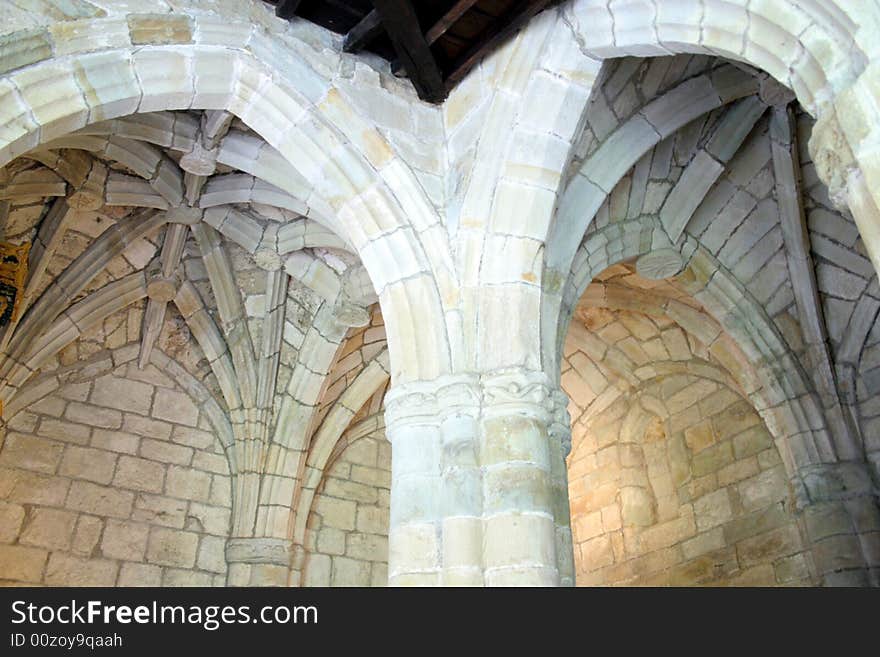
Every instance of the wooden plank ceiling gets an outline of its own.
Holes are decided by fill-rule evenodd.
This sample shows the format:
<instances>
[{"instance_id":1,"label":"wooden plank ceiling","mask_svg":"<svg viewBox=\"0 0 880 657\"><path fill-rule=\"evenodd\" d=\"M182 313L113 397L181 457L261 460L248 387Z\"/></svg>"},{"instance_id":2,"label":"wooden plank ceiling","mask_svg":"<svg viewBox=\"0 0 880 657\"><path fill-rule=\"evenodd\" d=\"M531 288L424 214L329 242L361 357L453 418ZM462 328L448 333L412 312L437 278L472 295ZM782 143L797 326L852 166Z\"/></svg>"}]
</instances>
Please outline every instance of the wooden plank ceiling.
<instances>
[{"instance_id":1,"label":"wooden plank ceiling","mask_svg":"<svg viewBox=\"0 0 880 657\"><path fill-rule=\"evenodd\" d=\"M276 5L276 15L289 20L305 19L345 36L343 48L346 52L369 51L387 59L395 73L409 78L423 100L436 103L442 102L451 90L481 59L535 15L557 0L268 0Z\"/></svg>"}]
</instances>

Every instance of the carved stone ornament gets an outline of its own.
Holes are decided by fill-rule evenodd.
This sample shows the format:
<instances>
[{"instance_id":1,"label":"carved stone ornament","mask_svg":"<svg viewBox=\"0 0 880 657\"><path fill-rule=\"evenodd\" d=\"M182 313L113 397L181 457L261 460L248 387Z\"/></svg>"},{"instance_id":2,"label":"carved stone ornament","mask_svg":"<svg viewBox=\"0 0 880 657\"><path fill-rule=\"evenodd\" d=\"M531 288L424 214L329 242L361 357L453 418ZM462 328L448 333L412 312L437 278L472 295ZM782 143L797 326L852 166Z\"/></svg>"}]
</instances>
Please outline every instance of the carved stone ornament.
<instances>
[{"instance_id":1,"label":"carved stone ornament","mask_svg":"<svg viewBox=\"0 0 880 657\"><path fill-rule=\"evenodd\" d=\"M664 248L652 251L640 257L636 262L636 270L639 275L652 280L660 280L672 277L678 274L684 269L685 263L684 259L680 253L676 250L671 248Z\"/></svg>"}]
</instances>

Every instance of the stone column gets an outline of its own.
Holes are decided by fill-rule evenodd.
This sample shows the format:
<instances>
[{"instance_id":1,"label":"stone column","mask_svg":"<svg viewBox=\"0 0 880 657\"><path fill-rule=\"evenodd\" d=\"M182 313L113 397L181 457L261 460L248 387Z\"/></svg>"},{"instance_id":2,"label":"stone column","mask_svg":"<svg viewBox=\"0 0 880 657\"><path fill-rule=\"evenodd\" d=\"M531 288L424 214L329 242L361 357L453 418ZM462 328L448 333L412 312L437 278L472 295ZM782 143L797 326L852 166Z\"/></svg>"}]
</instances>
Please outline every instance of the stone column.
<instances>
[{"instance_id":1,"label":"stone column","mask_svg":"<svg viewBox=\"0 0 880 657\"><path fill-rule=\"evenodd\" d=\"M389 539L389 584L394 585L553 585L574 583L565 463L570 438L564 408L564 395L550 384L545 374L517 368L481 375L448 376L429 382L416 382L393 387L386 398L386 425L392 448L391 524Z\"/></svg>"},{"instance_id":2,"label":"stone column","mask_svg":"<svg viewBox=\"0 0 880 657\"><path fill-rule=\"evenodd\" d=\"M288 587L293 549L291 541L284 539L256 537L258 538L228 538L226 549L227 573L227 586L273 586Z\"/></svg>"},{"instance_id":3,"label":"stone column","mask_svg":"<svg viewBox=\"0 0 880 657\"><path fill-rule=\"evenodd\" d=\"M880 512L870 476L863 463L840 463L818 464L801 469L800 475L803 485L796 500L799 513L803 521L805 535L811 550L815 574L823 586L880 586Z\"/></svg>"}]
</instances>

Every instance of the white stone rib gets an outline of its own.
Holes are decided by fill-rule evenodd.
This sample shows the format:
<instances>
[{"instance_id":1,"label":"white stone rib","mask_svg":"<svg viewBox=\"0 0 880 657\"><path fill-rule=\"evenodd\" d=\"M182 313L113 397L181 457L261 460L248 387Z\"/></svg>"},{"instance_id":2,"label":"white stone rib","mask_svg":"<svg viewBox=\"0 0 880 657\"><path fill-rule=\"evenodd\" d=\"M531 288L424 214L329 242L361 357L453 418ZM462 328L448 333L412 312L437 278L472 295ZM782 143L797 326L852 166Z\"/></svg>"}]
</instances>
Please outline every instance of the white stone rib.
<instances>
[{"instance_id":1,"label":"white stone rib","mask_svg":"<svg viewBox=\"0 0 880 657\"><path fill-rule=\"evenodd\" d=\"M776 183L776 195L791 284L798 310L799 322L807 347L813 380L833 428L832 432L838 457L843 460L851 460L863 457L861 443L852 416L843 409L837 383L836 372L828 344L828 339L811 252L810 238L805 219L799 182L800 169L797 150L796 127L792 110L786 107L775 107L772 114L770 135L773 165Z\"/></svg>"},{"instance_id":2,"label":"white stone rib","mask_svg":"<svg viewBox=\"0 0 880 657\"><path fill-rule=\"evenodd\" d=\"M256 392L256 367L253 346L245 315L240 293L232 272L232 268L218 232L204 222L192 227L196 237L214 294L228 348L232 357L245 410L255 408Z\"/></svg>"}]
</instances>

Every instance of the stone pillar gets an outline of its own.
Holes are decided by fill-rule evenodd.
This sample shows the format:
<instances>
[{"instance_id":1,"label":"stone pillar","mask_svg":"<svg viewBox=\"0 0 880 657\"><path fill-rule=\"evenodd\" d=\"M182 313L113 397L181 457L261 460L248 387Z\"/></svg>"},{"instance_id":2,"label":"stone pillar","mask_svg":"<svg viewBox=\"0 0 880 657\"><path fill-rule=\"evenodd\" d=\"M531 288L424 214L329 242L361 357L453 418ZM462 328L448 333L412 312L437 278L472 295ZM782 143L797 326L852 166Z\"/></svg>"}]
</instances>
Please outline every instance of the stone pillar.
<instances>
[{"instance_id":1,"label":"stone pillar","mask_svg":"<svg viewBox=\"0 0 880 657\"><path fill-rule=\"evenodd\" d=\"M227 573L227 586L274 586L283 587L288 586L293 548L291 541L284 539L256 537L258 538L228 538L226 549Z\"/></svg>"},{"instance_id":2,"label":"stone pillar","mask_svg":"<svg viewBox=\"0 0 880 657\"><path fill-rule=\"evenodd\" d=\"M576 576L571 525L567 462L566 460L572 449L571 424L568 408L569 397L561 390L557 390L553 393L554 409L550 426L551 448L551 480L556 538L557 567L559 571L560 586L576 586Z\"/></svg>"},{"instance_id":3,"label":"stone pillar","mask_svg":"<svg viewBox=\"0 0 880 657\"><path fill-rule=\"evenodd\" d=\"M798 509L803 520L805 533L810 546L817 578L823 586L880 586L880 513L870 476L863 463L818 464L800 470L804 488L798 501Z\"/></svg>"},{"instance_id":4,"label":"stone pillar","mask_svg":"<svg viewBox=\"0 0 880 657\"><path fill-rule=\"evenodd\" d=\"M386 425L392 448L391 524L389 538L389 583L393 585L553 585L573 583L573 562L569 521L565 459L570 442L567 416L558 412L565 395L551 386L543 372L511 369L488 374L447 376L430 382L416 382L393 387L386 397Z\"/></svg>"}]
</instances>

